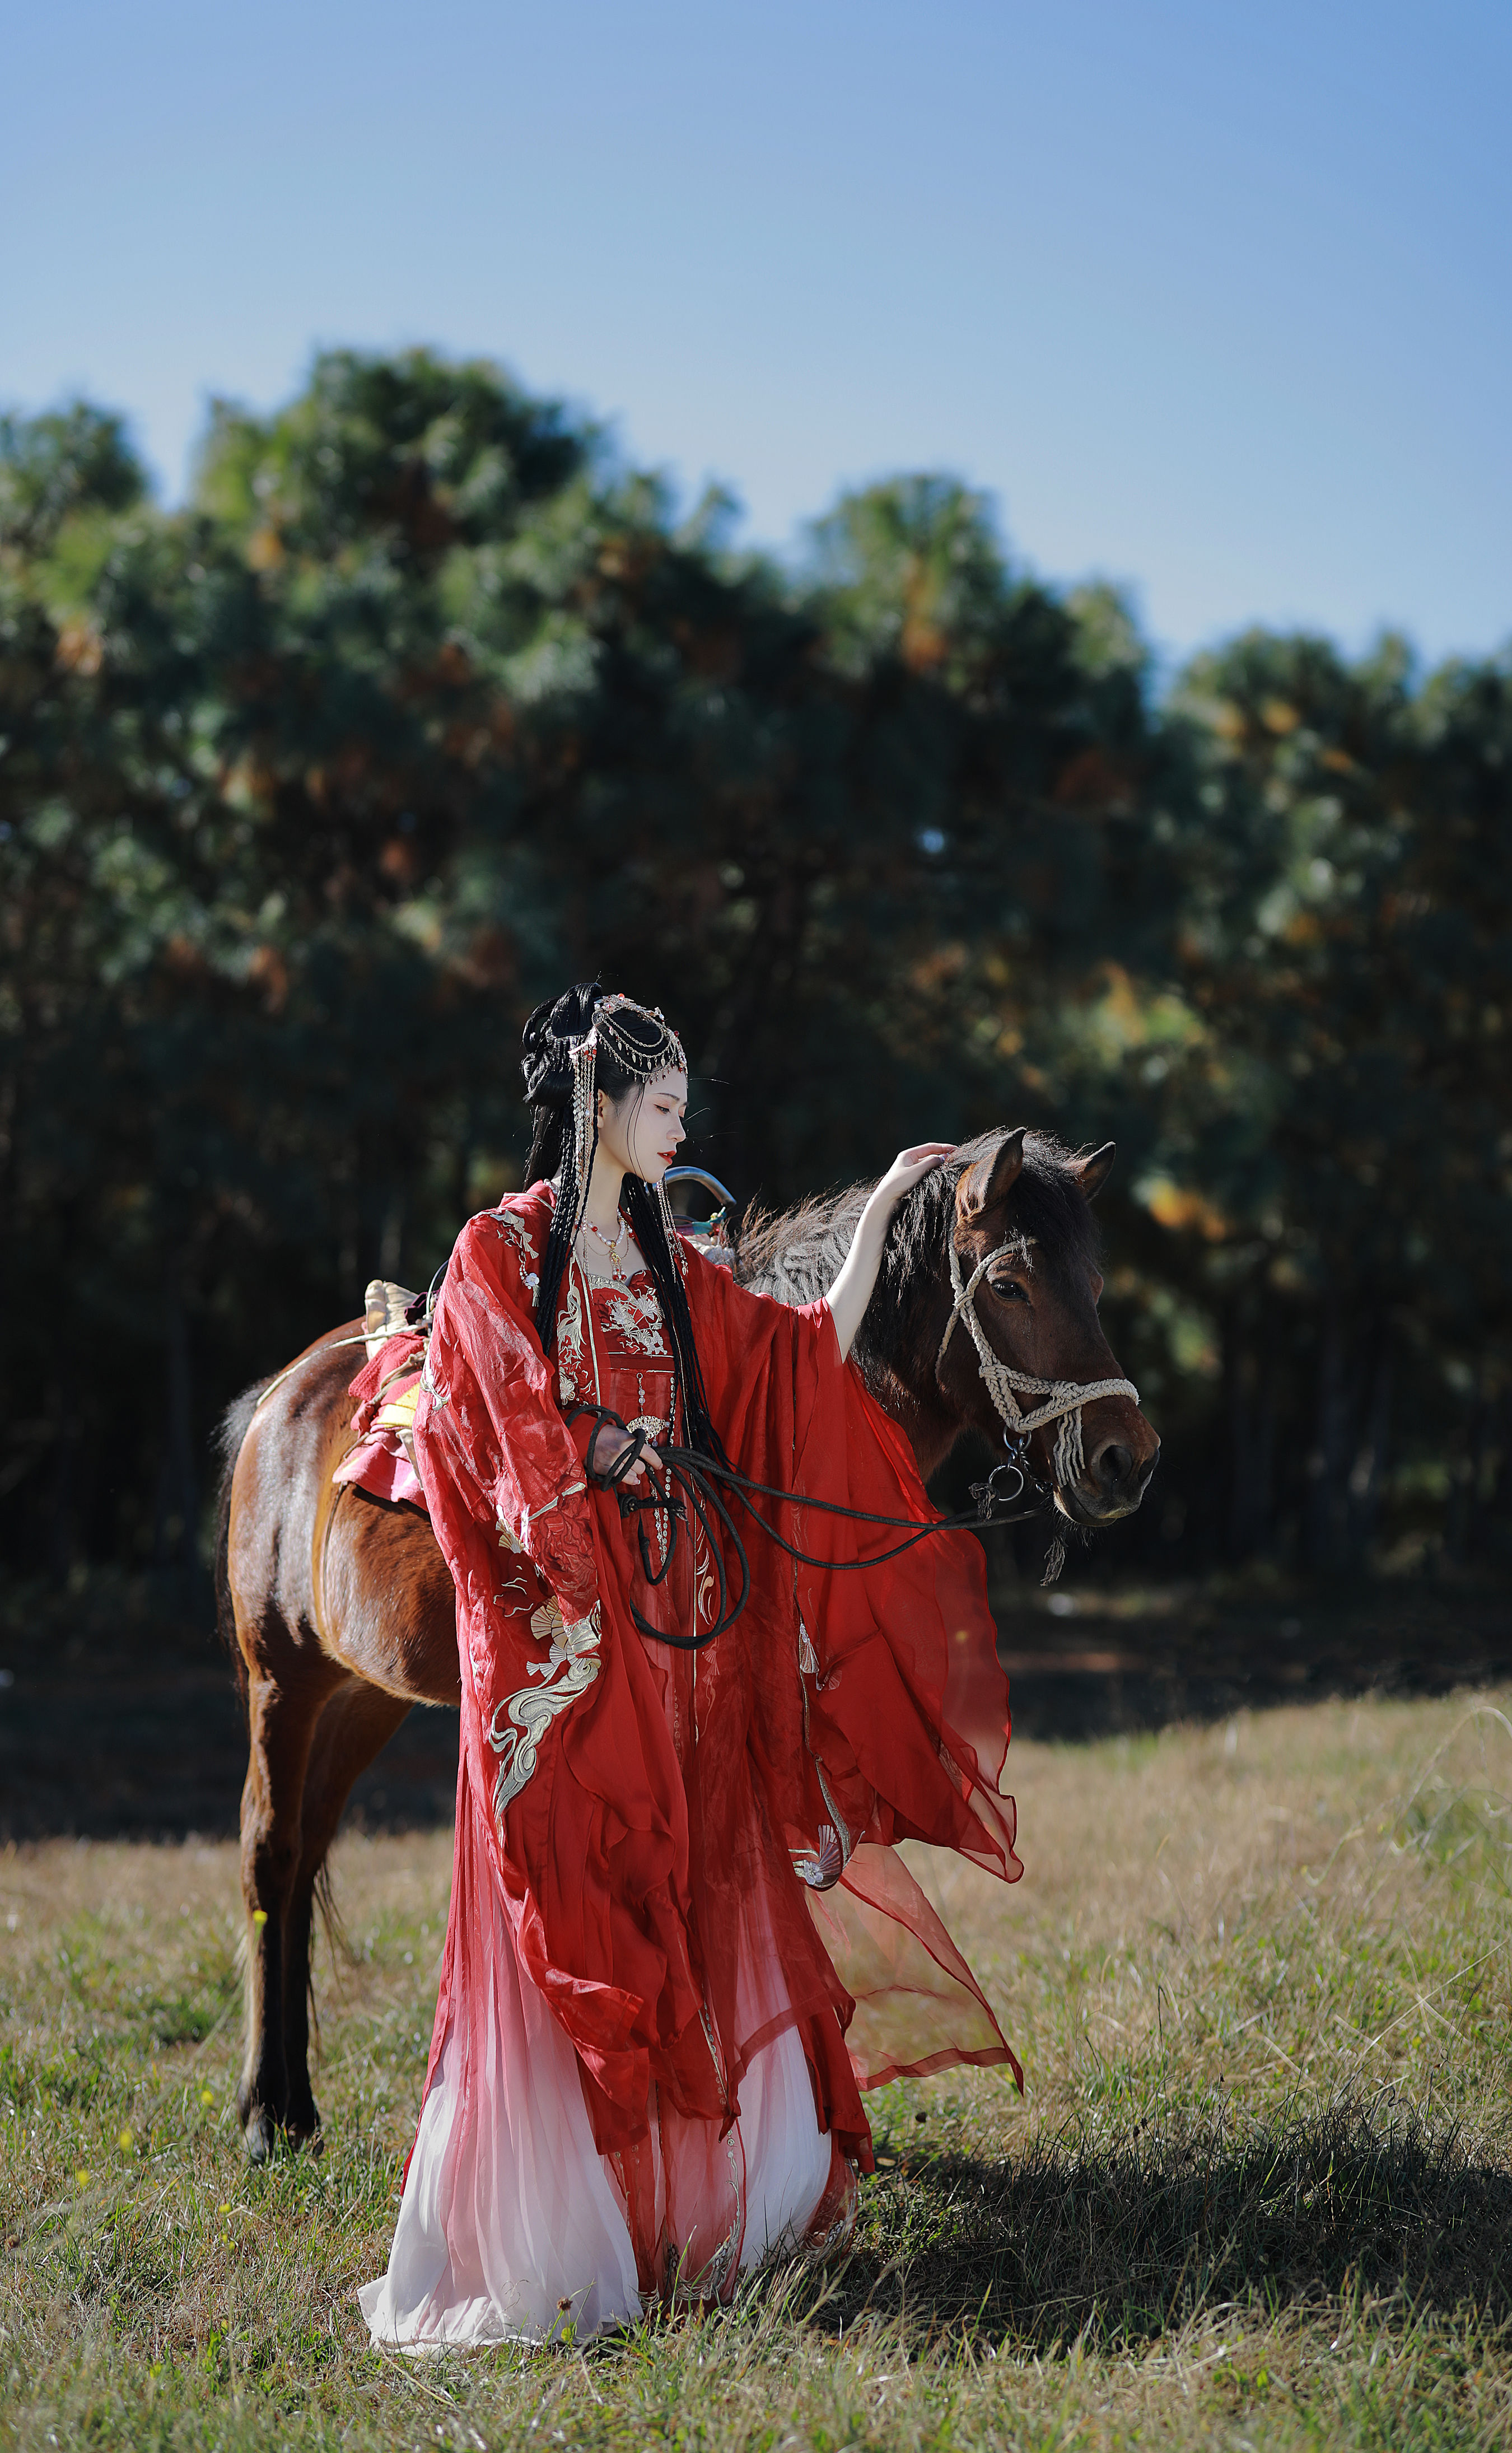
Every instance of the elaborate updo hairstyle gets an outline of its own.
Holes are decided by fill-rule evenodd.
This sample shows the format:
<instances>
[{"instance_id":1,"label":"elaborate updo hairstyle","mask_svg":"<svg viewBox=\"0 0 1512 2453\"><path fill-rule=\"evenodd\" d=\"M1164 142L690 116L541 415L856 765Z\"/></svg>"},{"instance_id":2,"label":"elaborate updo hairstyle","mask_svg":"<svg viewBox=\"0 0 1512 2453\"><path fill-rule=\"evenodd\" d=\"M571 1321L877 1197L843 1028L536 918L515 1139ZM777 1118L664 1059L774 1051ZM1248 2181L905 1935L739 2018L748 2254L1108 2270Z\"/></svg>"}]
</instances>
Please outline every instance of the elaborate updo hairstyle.
<instances>
[{"instance_id":1,"label":"elaborate updo hairstyle","mask_svg":"<svg viewBox=\"0 0 1512 2453\"><path fill-rule=\"evenodd\" d=\"M686 1069L682 1045L660 1014L619 995L606 997L598 981L580 984L534 1009L524 1030L521 1060L526 1100L535 1113L526 1183L550 1181L556 1189L553 1219L541 1266L534 1316L544 1350L549 1357L555 1346L558 1300L586 1201L598 1140L597 1091L615 1103L670 1071ZM652 1275L683 1396L686 1444L716 1458L724 1454L710 1419L666 1192L627 1171L619 1204Z\"/></svg>"}]
</instances>

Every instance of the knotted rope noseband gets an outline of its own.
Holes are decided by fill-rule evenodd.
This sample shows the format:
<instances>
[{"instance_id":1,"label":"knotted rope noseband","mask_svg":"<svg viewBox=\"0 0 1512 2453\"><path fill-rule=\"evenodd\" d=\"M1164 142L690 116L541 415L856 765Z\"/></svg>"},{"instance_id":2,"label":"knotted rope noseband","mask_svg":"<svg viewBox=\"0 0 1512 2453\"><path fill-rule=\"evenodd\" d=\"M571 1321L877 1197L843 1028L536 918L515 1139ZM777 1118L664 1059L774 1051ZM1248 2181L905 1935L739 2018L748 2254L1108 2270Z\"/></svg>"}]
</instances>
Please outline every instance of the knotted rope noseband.
<instances>
[{"instance_id":1,"label":"knotted rope noseband","mask_svg":"<svg viewBox=\"0 0 1512 2453\"><path fill-rule=\"evenodd\" d=\"M1035 1429L1054 1420L1060 1424L1054 1446L1054 1479L1063 1489L1075 1483L1084 1467L1082 1409L1085 1404L1104 1397L1127 1396L1138 1406L1140 1392L1128 1379L1115 1378L1087 1383L1045 1380L1012 1368L998 1356L988 1342L975 1305L976 1290L990 1266L1016 1247L1008 1241L997 1246L979 1263L968 1281L965 1280L953 1231L948 1238L949 1266L954 1301L936 1356L937 1379L957 1321L964 1317L977 1351L982 1380L1005 1425L1005 1444L1021 1449ZM1019 1406L1018 1391L1045 1401L1027 1410Z\"/></svg>"}]
</instances>

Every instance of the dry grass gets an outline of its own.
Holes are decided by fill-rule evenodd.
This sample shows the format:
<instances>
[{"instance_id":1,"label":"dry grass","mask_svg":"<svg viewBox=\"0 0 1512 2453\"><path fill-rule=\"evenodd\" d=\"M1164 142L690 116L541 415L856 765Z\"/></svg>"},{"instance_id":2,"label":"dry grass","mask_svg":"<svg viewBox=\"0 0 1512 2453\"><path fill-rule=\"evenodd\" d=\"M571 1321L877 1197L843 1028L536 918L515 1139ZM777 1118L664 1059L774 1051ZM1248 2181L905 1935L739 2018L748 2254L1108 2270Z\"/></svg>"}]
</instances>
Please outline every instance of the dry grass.
<instances>
[{"instance_id":1,"label":"dry grass","mask_svg":"<svg viewBox=\"0 0 1512 2453\"><path fill-rule=\"evenodd\" d=\"M230 2103L238 2047L236 1868L229 1847L47 1845L0 1856L0 2443L16 2446L578 2444L753 2446L1502 2446L1512 2436L1512 2145L1508 2108L1512 1723L1494 1698L1321 1705L1144 1740L1013 1750L1027 1879L1009 1895L965 1868L920 1864L1000 2005L1029 2074L1025 2104L993 2074L957 2074L873 2100L884 2168L866 2189L855 2255L836 2272L760 2277L730 2314L581 2350L475 2355L419 2367L368 2347L352 2293L383 2262L424 2059L449 1871L448 1838L344 1840L334 1872L351 1950L321 1964L327 2154L247 2169Z\"/></svg>"}]
</instances>

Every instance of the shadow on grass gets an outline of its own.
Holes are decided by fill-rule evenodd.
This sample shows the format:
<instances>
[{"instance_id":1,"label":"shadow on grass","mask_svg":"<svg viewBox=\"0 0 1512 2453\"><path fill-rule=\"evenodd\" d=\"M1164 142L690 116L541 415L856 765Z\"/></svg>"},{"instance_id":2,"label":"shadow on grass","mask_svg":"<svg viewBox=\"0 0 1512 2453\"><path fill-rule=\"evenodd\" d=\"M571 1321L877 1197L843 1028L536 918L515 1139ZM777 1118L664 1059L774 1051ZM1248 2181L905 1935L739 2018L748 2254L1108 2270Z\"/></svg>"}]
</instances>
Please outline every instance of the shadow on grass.
<instances>
[{"instance_id":1,"label":"shadow on grass","mask_svg":"<svg viewBox=\"0 0 1512 2453\"><path fill-rule=\"evenodd\" d=\"M897 2319L920 2341L964 2329L1037 2353L1084 2338L1105 2347L1148 2345L1205 2311L1236 2302L1279 2310L1360 2293L1403 2295L1422 2313L1473 2307L1491 2324L1512 2317L1512 2172L1473 2160L1455 2130L1435 2138L1412 2116L1354 2104L1305 2119L1148 2127L1116 2143L1069 2134L1036 2140L1023 2156L992 2164L947 2153L918 2153L867 2186L857 2250L828 2291L806 2302L813 2323L827 2332L868 2313Z\"/></svg>"}]
</instances>

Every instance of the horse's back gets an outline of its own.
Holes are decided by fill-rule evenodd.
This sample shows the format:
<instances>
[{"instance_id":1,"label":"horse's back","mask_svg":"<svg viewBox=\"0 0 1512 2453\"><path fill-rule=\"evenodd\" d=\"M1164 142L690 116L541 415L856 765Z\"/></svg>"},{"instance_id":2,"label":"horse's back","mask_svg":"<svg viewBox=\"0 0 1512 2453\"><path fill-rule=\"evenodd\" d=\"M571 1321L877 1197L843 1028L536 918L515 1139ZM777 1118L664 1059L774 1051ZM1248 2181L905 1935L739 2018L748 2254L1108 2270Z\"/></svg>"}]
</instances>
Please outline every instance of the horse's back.
<instances>
[{"instance_id":1,"label":"horse's back","mask_svg":"<svg viewBox=\"0 0 1512 2453\"><path fill-rule=\"evenodd\" d=\"M350 1323L317 1341L263 1395L251 1411L230 1474L225 1561L237 1641L251 1674L276 1679L328 1665L411 1701L455 1704L459 1691L452 1583L423 1510L330 1481L351 1443L349 1384L360 1364L361 1323Z\"/></svg>"}]
</instances>

